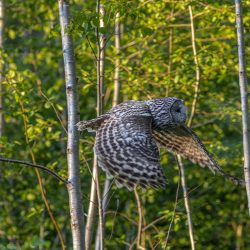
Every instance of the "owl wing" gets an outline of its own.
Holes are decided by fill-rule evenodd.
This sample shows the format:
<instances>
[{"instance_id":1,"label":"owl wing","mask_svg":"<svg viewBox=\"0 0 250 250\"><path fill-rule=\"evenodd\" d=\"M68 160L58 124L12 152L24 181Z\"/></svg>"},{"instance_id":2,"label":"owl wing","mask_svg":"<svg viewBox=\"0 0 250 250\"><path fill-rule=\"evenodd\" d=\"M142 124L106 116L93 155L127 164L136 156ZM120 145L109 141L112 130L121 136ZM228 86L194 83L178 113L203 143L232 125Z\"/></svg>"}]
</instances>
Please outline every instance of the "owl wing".
<instances>
[{"instance_id":1,"label":"owl wing","mask_svg":"<svg viewBox=\"0 0 250 250\"><path fill-rule=\"evenodd\" d=\"M180 127L164 130L153 130L153 136L158 143L172 153L176 153L203 167L207 167L213 172L217 171L218 172L223 172L216 162L210 155L203 144L193 130L185 126L180 126Z\"/></svg>"},{"instance_id":2,"label":"owl wing","mask_svg":"<svg viewBox=\"0 0 250 250\"><path fill-rule=\"evenodd\" d=\"M159 153L157 145L152 136L151 124L152 120L150 114L144 116L134 115L123 117L110 116L110 118L104 121L97 131L95 147L95 151L97 155L99 166L110 176L114 177L118 186L126 186L129 190L133 190L136 185L140 185L141 187L146 188L149 186L155 188L165 187L165 177L159 162Z\"/></svg>"}]
</instances>

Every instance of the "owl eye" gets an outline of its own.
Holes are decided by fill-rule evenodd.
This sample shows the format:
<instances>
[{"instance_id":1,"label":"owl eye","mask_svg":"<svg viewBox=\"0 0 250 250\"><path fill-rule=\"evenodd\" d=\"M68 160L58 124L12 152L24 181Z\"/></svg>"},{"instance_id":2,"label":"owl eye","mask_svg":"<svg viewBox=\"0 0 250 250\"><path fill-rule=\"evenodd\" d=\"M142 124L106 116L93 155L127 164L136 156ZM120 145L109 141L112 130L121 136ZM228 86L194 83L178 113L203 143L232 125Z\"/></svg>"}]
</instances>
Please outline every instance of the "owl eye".
<instances>
[{"instance_id":1,"label":"owl eye","mask_svg":"<svg viewBox=\"0 0 250 250\"><path fill-rule=\"evenodd\" d=\"M177 108L176 111L177 113L181 113L181 109L179 108Z\"/></svg>"}]
</instances>

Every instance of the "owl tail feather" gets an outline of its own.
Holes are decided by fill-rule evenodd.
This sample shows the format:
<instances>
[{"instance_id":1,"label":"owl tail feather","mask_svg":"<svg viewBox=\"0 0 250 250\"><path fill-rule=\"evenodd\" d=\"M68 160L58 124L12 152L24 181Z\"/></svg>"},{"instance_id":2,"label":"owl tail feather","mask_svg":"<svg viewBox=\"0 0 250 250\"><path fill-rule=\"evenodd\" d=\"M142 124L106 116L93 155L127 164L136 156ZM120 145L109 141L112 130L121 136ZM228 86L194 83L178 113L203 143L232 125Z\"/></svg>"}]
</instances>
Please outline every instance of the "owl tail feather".
<instances>
[{"instance_id":1,"label":"owl tail feather","mask_svg":"<svg viewBox=\"0 0 250 250\"><path fill-rule=\"evenodd\" d=\"M97 118L89 120L90 121L81 121L76 124L77 128L80 131L84 131L82 130L88 129L88 131L91 130L89 131L97 130L103 122L105 120L110 117L108 116L110 115L103 114L105 115L98 116Z\"/></svg>"}]
</instances>

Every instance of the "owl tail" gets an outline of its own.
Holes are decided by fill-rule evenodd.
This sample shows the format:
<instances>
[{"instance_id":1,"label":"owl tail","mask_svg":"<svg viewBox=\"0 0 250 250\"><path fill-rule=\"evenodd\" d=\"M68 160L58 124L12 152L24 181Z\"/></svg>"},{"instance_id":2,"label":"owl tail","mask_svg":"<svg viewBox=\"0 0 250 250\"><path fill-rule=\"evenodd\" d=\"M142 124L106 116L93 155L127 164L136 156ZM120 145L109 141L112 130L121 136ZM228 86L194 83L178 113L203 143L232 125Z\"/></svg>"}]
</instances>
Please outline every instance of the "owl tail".
<instances>
[{"instance_id":1,"label":"owl tail","mask_svg":"<svg viewBox=\"0 0 250 250\"><path fill-rule=\"evenodd\" d=\"M109 118L109 115L105 114L103 115L97 117L97 118L89 120L90 121L81 121L76 124L77 127L79 131L84 131L82 130L88 129L89 132L90 130L90 132L94 130L94 131L98 129L103 122L105 120Z\"/></svg>"}]
</instances>

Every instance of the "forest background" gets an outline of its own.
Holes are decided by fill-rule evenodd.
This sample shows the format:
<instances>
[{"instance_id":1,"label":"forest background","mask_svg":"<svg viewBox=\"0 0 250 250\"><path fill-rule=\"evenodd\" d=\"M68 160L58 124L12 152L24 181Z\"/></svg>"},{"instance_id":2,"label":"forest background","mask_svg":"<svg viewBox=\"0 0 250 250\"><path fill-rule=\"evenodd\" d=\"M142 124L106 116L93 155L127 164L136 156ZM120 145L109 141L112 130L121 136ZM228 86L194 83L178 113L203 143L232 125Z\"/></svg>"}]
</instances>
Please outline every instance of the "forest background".
<instances>
[{"instance_id":1,"label":"forest background","mask_svg":"<svg viewBox=\"0 0 250 250\"><path fill-rule=\"evenodd\" d=\"M105 51L104 112L112 107L116 62L119 58L120 102L128 100L144 100L157 97L174 96L184 100L190 111L195 96L197 83L197 67L199 71L198 99L192 126L219 164L228 173L243 178L242 128L238 74L237 40L235 25L235 9L234 2L229 0L215 1L144 1L111 0L102 2L105 9L104 28L100 28L100 32L106 36ZM5 20L1 53L1 88L4 104L0 114L4 116L4 125L1 129L0 152L2 157L24 160L46 166L67 179L67 105L65 91L65 82L58 5L57 1L9 0L4 5ZM39 181L41 181L52 212L60 230L67 249L72 249L72 245L67 188L51 176L41 172L41 180L33 169L1 162L0 167L0 249L62 249L61 240L49 215L40 191ZM250 249L249 221L245 189L188 161L184 161L194 232L194 238L197 249ZM167 249L190 249L190 244L186 212L181 188L178 193L179 173L175 158L163 150L161 154L161 162L168 181L166 190L140 192L144 221L143 241L147 249L161 249L164 245L171 221L174 219L170 232ZM96 38L96 28L98 24L96 17L96 1L76 1L70 2L70 16L71 24L67 32L73 36L81 121L96 117L96 57L97 53ZM138 215L134 194L124 188L119 189L113 184L106 214L104 242L106 249L128 249L136 238ZM85 220L89 205L93 154L94 135L83 131L80 143L80 175ZM243 5L246 52L246 58L250 57L250 1L244 0ZM115 18L118 11L120 15L120 53L115 46ZM105 181L105 174L100 171L100 185L102 189ZM94 230L95 236L98 220L97 209ZM190 6L193 14L193 26L190 20ZM249 60L247 60L247 74L250 70ZM194 56L194 43L198 55ZM192 38L192 26L194 31Z\"/></svg>"}]
</instances>

